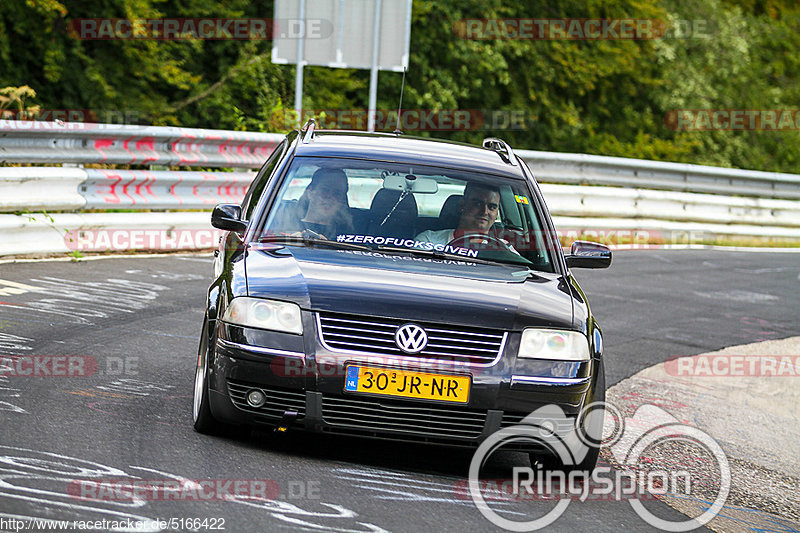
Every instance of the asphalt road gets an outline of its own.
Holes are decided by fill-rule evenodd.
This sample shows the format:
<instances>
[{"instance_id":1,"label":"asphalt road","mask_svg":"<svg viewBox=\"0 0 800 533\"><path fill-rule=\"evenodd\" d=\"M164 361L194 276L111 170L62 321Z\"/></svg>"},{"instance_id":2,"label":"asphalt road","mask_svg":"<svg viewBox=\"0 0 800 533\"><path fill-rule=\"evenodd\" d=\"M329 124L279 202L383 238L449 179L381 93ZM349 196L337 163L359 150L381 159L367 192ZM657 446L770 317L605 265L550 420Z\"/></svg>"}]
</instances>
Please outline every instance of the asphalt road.
<instances>
[{"instance_id":1,"label":"asphalt road","mask_svg":"<svg viewBox=\"0 0 800 533\"><path fill-rule=\"evenodd\" d=\"M207 531L222 525L225 531L483 531L495 529L457 487L462 486L472 454L463 451L344 438L258 432L242 438L209 437L195 433L191 426L191 397L197 343L211 267L209 256L171 256L163 257L113 258L81 262L33 262L0 264L0 355L17 362L39 360L38 375L0 377L0 531L14 530L5 519L33 517L60 520L207 518L206 524L174 523L175 529ZM607 382L609 386L672 355L689 355L744 343L798 335L800 254L694 250L620 252L609 270L576 272L605 333ZM573 502L551 529L575 531L652 531L625 502ZM184 480L223 483L230 480L268 480L270 500L197 501ZM117 493L90 492L98 487L79 480L140 480L173 488L154 498L129 499ZM498 507L514 520L530 519L553 507L551 502L513 502ZM494 457L488 467L502 477L525 457L509 452ZM652 506L663 518L682 519L672 508L656 503ZM97 502L80 497L95 494Z\"/></svg>"}]
</instances>

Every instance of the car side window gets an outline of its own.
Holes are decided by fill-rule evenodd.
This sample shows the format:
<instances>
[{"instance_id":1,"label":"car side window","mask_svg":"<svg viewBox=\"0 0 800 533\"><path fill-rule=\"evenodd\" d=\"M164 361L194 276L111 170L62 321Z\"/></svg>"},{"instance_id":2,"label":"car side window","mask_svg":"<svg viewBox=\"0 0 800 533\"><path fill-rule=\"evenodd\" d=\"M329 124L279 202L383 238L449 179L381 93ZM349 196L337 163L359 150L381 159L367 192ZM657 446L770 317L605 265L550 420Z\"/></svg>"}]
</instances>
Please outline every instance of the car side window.
<instances>
[{"instance_id":1,"label":"car side window","mask_svg":"<svg viewBox=\"0 0 800 533\"><path fill-rule=\"evenodd\" d=\"M267 160L251 183L245 196L242 202L242 219L249 220L255 207L257 204L272 173L281 157L285 153L288 143L285 139L275 149Z\"/></svg>"}]
</instances>

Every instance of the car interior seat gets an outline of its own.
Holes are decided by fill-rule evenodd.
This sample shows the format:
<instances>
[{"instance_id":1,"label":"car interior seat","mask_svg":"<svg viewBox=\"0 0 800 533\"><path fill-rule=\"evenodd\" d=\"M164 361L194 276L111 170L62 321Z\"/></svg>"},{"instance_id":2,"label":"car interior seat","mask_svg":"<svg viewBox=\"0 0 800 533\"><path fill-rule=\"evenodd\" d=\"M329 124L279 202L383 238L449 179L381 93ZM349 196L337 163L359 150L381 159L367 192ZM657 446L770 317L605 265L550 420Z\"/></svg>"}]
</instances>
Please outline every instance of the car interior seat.
<instances>
[{"instance_id":1,"label":"car interior seat","mask_svg":"<svg viewBox=\"0 0 800 533\"><path fill-rule=\"evenodd\" d=\"M398 205L401 192L388 189L380 189L375 195L371 204L367 233L376 236L390 236L398 238L413 238L416 234L418 211L417 203L412 193L407 194ZM396 205L393 211L391 210Z\"/></svg>"},{"instance_id":2,"label":"car interior seat","mask_svg":"<svg viewBox=\"0 0 800 533\"><path fill-rule=\"evenodd\" d=\"M437 227L433 228L438 230L447 229L453 229L457 227L460 221L459 206L463 196L459 194L453 194L448 197L442 206L438 219Z\"/></svg>"}]
</instances>

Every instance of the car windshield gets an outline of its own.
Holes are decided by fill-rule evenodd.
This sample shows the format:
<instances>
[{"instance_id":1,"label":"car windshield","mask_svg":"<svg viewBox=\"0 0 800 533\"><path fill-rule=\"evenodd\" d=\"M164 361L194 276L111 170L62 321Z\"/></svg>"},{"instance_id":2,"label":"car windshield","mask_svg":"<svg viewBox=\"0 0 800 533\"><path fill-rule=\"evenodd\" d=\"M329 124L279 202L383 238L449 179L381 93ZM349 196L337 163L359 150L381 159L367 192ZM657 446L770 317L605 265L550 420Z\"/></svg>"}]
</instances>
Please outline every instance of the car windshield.
<instances>
[{"instance_id":1,"label":"car windshield","mask_svg":"<svg viewBox=\"0 0 800 533\"><path fill-rule=\"evenodd\" d=\"M345 159L296 157L286 175L257 241L304 246L325 241L327 246L346 248L365 248L388 254L406 253L463 259L469 261L522 265L535 270L553 272L553 263L545 241L543 227L534 207L534 200L527 183L523 180L440 167Z\"/></svg>"}]
</instances>

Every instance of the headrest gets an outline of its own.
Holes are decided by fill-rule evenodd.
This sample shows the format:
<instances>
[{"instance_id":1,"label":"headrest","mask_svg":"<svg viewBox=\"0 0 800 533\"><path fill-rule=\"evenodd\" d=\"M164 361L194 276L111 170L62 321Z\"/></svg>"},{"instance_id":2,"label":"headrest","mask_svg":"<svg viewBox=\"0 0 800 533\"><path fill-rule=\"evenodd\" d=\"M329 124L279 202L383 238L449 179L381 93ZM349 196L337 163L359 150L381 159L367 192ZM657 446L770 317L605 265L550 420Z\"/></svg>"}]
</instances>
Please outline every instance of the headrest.
<instances>
[{"instance_id":1,"label":"headrest","mask_svg":"<svg viewBox=\"0 0 800 533\"><path fill-rule=\"evenodd\" d=\"M446 199L440 211L439 218L439 229L450 229L455 228L458 226L460 219L459 206L463 195L453 194Z\"/></svg>"}]
</instances>

